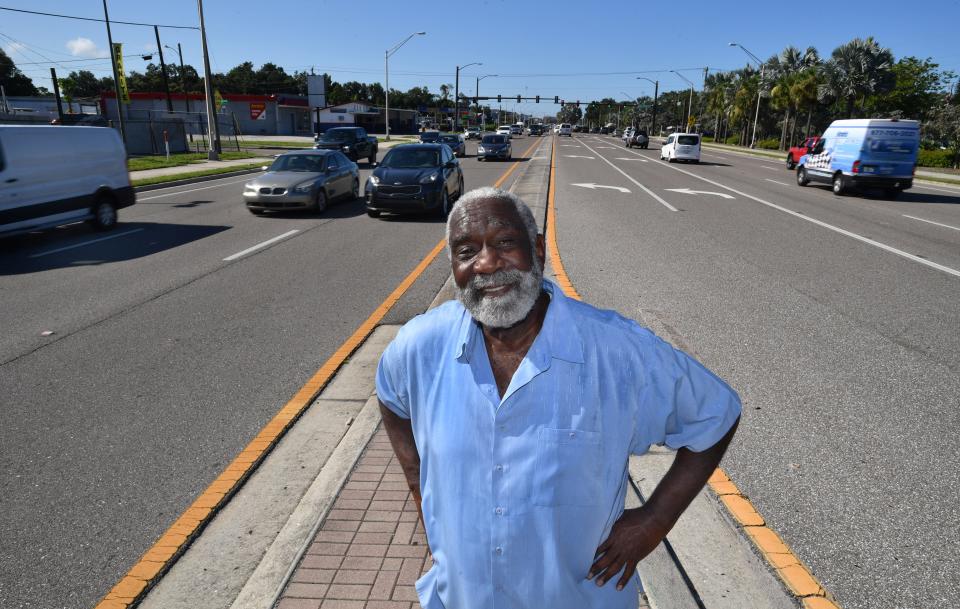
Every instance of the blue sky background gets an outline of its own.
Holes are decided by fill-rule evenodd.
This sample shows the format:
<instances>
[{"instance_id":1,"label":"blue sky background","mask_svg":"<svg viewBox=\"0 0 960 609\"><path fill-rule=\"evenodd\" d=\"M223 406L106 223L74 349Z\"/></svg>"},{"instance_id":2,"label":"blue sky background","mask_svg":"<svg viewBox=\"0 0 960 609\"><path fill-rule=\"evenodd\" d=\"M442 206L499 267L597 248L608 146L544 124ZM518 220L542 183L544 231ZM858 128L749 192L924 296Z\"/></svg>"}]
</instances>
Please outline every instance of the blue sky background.
<instances>
[{"instance_id":1,"label":"blue sky background","mask_svg":"<svg viewBox=\"0 0 960 609\"><path fill-rule=\"evenodd\" d=\"M289 72L311 69L330 73L336 81L383 82L383 52L416 30L425 30L428 35L414 38L390 59L390 85L402 89L425 84L435 93L442 82L453 84L455 67L477 61L484 63L461 72L461 90L473 94L476 75L499 74L481 82L481 94L524 95L584 100L652 94L653 85L634 78L640 73L661 83L661 91L683 89L688 85L668 70L694 68L682 73L700 86L704 65L715 71L742 67L749 58L727 42L737 41L764 59L788 45L816 47L825 58L838 45L856 37L873 36L897 58L908 55L932 58L944 67L960 72L960 44L957 40L960 0L900 2L882 1L849 3L744 1L740 2L546 2L487 0L472 2L421 2L320 0L304 1L207 0L204 8L213 71L225 71L243 61L278 63ZM104 76L110 74L110 59L94 59L108 48L104 24L0 11L0 44L38 85L49 87L49 68L52 64L60 72L83 68ZM138 1L109 0L110 19L174 25L198 25L195 0ZM0 6L102 18L102 1L0 0ZM114 42L123 42L125 55L156 51L153 29L117 24L112 27ZM162 44L182 44L185 62L202 69L199 34L196 30L160 29ZM540 114L556 112L555 105L523 103L520 110ZM138 57L126 59L127 70L142 70L147 63ZM175 62L176 54L168 51L164 59Z\"/></svg>"}]
</instances>

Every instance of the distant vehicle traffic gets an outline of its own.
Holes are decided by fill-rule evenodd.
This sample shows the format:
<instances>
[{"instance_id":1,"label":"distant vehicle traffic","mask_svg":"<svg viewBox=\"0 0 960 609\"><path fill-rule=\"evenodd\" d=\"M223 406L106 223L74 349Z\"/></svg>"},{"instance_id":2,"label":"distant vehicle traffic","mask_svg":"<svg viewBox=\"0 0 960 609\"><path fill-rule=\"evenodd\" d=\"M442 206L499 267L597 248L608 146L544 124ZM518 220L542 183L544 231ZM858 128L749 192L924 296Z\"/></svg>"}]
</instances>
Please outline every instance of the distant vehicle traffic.
<instances>
[{"instance_id":1,"label":"distant vehicle traffic","mask_svg":"<svg viewBox=\"0 0 960 609\"><path fill-rule=\"evenodd\" d=\"M512 137L512 129L509 125L505 125L497 128L495 133L498 135L502 135L508 138Z\"/></svg>"},{"instance_id":2,"label":"distant vehicle traffic","mask_svg":"<svg viewBox=\"0 0 960 609\"><path fill-rule=\"evenodd\" d=\"M362 158L366 158L369 164L375 163L378 151L378 142L376 137L369 136L363 127L335 127L327 130L317 139L314 148L318 150L338 150L348 157L351 161L355 162Z\"/></svg>"},{"instance_id":3,"label":"distant vehicle traffic","mask_svg":"<svg viewBox=\"0 0 960 609\"><path fill-rule=\"evenodd\" d=\"M443 217L447 216L453 203L463 194L464 186L463 174L460 164L449 147L443 144L408 144L393 147L374 170L366 183L365 194L367 215L378 218L383 212L397 213L435 211Z\"/></svg>"},{"instance_id":4,"label":"distant vehicle traffic","mask_svg":"<svg viewBox=\"0 0 960 609\"><path fill-rule=\"evenodd\" d=\"M528 129L529 135L534 136L539 136L543 135L544 131L543 125L539 124L531 124Z\"/></svg>"},{"instance_id":5,"label":"distant vehicle traffic","mask_svg":"<svg viewBox=\"0 0 960 609\"><path fill-rule=\"evenodd\" d=\"M701 142L699 134L682 133L670 134L661 149L660 160L666 160L671 163L679 161L699 163L701 152Z\"/></svg>"},{"instance_id":6,"label":"distant vehicle traffic","mask_svg":"<svg viewBox=\"0 0 960 609\"><path fill-rule=\"evenodd\" d=\"M439 131L427 131L419 133L419 143L436 143L439 141L440 133Z\"/></svg>"},{"instance_id":7,"label":"distant vehicle traffic","mask_svg":"<svg viewBox=\"0 0 960 609\"><path fill-rule=\"evenodd\" d=\"M849 119L833 121L815 147L798 161L797 174L797 183L803 187L811 181L830 183L834 194L841 195L852 189L864 187L881 189L888 198L895 198L903 190L911 188L919 151L919 122L912 120L880 119Z\"/></svg>"},{"instance_id":8,"label":"distant vehicle traffic","mask_svg":"<svg viewBox=\"0 0 960 609\"><path fill-rule=\"evenodd\" d=\"M510 135L523 135L523 131L524 127L522 123L518 123L520 124L515 124L510 126Z\"/></svg>"},{"instance_id":9,"label":"distant vehicle traffic","mask_svg":"<svg viewBox=\"0 0 960 609\"><path fill-rule=\"evenodd\" d=\"M477 156L480 161L491 159L503 159L510 160L512 157L512 147L509 135L499 133L484 135L478 147L478 152Z\"/></svg>"},{"instance_id":10,"label":"distant vehicle traffic","mask_svg":"<svg viewBox=\"0 0 960 609\"><path fill-rule=\"evenodd\" d=\"M569 123L560 124L557 132L558 136L565 136L572 137L572 129Z\"/></svg>"},{"instance_id":11,"label":"distant vehicle traffic","mask_svg":"<svg viewBox=\"0 0 960 609\"><path fill-rule=\"evenodd\" d=\"M309 210L317 213L323 212L333 200L342 198L357 199L359 195L359 171L357 165L340 151L321 149L290 152L279 155L267 169L266 173L244 184L243 197L248 210L256 216L269 211Z\"/></svg>"},{"instance_id":12,"label":"distant vehicle traffic","mask_svg":"<svg viewBox=\"0 0 960 609\"><path fill-rule=\"evenodd\" d=\"M817 145L820 139L819 135L807 138L797 146L794 146L789 149L786 161L786 166L788 170L794 170L801 157L812 152Z\"/></svg>"},{"instance_id":13,"label":"distant vehicle traffic","mask_svg":"<svg viewBox=\"0 0 960 609\"><path fill-rule=\"evenodd\" d=\"M466 146L464 137L458 134L441 134L438 141L449 146L457 157L462 157L466 156Z\"/></svg>"},{"instance_id":14,"label":"distant vehicle traffic","mask_svg":"<svg viewBox=\"0 0 960 609\"><path fill-rule=\"evenodd\" d=\"M111 230L118 221L117 210L135 204L135 196L128 173L126 151L117 131L112 128L40 125L0 125L0 235L4 236L83 221L87 221L99 230Z\"/></svg>"},{"instance_id":15,"label":"distant vehicle traffic","mask_svg":"<svg viewBox=\"0 0 960 609\"><path fill-rule=\"evenodd\" d=\"M464 132L464 139L479 139L481 135L481 130L477 127L467 127Z\"/></svg>"}]
</instances>

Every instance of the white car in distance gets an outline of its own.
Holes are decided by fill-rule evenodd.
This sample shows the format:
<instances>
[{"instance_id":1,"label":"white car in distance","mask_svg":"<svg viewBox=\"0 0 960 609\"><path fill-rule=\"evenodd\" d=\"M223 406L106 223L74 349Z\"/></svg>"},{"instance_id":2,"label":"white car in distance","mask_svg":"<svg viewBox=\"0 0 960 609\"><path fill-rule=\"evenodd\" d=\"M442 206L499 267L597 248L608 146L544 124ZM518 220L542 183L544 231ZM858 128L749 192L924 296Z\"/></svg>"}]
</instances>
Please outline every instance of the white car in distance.
<instances>
[{"instance_id":1,"label":"white car in distance","mask_svg":"<svg viewBox=\"0 0 960 609\"><path fill-rule=\"evenodd\" d=\"M511 126L507 125L497 127L496 134L499 135L503 135L511 139L512 131Z\"/></svg>"}]
</instances>

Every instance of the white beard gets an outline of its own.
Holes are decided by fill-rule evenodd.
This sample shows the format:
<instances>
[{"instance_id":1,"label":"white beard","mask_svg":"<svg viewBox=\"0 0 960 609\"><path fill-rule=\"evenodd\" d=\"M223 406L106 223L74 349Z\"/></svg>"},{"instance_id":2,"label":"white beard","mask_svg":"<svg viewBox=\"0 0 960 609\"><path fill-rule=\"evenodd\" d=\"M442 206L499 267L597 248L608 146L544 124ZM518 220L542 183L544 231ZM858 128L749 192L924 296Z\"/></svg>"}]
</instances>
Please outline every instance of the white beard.
<instances>
[{"instance_id":1,"label":"white beard","mask_svg":"<svg viewBox=\"0 0 960 609\"><path fill-rule=\"evenodd\" d=\"M486 327L493 328L506 328L514 325L524 319L532 309L538 298L542 288L542 270L535 260L532 270L526 272L515 269L507 271L499 271L491 275L475 275L464 289L456 287L457 298L477 322ZM490 287L512 285L512 289L500 296L485 296L482 289Z\"/></svg>"}]
</instances>

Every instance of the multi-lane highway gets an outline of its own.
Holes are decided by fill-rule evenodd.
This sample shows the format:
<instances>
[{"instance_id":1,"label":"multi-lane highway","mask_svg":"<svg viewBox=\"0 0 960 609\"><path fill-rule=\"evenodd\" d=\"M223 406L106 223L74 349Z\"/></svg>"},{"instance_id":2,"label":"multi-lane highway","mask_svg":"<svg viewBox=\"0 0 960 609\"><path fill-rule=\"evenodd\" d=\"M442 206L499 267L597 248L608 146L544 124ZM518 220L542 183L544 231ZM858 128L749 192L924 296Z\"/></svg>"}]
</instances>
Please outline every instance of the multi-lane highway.
<instances>
[{"instance_id":1,"label":"multi-lane highway","mask_svg":"<svg viewBox=\"0 0 960 609\"><path fill-rule=\"evenodd\" d=\"M958 528L960 378L960 188L920 184L896 201L865 197L836 197L824 187L799 188L780 162L706 149L701 165L661 163L656 141L649 150L626 150L616 138L581 134L569 139L518 137L513 145L518 164L477 162L473 142L463 163L467 189L496 182L509 170L505 186L524 170L525 159L554 150L558 246L570 279L586 300L636 318L691 351L738 389L745 400L744 420L724 467L767 519L845 607L927 607L960 605L955 579L960 552L949 542ZM0 512L0 607L88 607L98 600L443 236L437 218L370 219L359 201L342 202L322 214L251 216L240 201L243 177L142 193L112 234L71 227L0 242L0 387L4 388L0 432L3 508ZM441 254L386 320L396 324L425 309L449 273Z\"/></svg>"}]
</instances>

